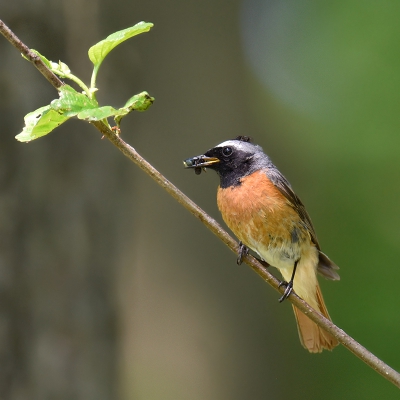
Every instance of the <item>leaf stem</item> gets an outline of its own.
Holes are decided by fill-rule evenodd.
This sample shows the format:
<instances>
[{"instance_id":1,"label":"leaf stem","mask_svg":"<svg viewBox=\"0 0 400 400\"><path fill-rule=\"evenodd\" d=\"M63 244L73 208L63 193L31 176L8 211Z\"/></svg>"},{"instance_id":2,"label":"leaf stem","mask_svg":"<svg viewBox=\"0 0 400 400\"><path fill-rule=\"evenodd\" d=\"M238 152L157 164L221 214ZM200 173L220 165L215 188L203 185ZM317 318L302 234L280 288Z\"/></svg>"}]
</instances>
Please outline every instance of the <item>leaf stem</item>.
<instances>
[{"instance_id":1,"label":"leaf stem","mask_svg":"<svg viewBox=\"0 0 400 400\"><path fill-rule=\"evenodd\" d=\"M94 93L96 88L96 83L97 75L100 65L101 64L94 66L91 78L90 90L91 88L93 93Z\"/></svg>"},{"instance_id":2,"label":"leaf stem","mask_svg":"<svg viewBox=\"0 0 400 400\"><path fill-rule=\"evenodd\" d=\"M93 94L91 91L84 82L74 75L72 74L65 74L65 78L69 79L73 81L79 85L90 99L93 99Z\"/></svg>"}]
</instances>

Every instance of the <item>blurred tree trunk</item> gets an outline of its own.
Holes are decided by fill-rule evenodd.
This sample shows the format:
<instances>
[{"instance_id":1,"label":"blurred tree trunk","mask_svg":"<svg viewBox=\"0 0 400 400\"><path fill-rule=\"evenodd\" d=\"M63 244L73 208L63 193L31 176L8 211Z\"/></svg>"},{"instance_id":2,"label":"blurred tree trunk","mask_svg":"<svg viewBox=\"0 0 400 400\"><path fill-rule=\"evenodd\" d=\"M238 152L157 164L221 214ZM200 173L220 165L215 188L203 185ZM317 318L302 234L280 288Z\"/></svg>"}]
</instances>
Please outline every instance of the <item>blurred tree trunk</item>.
<instances>
[{"instance_id":1,"label":"blurred tree trunk","mask_svg":"<svg viewBox=\"0 0 400 400\"><path fill-rule=\"evenodd\" d=\"M114 297L116 232L119 217L113 210L114 193L118 191L118 173L122 158L117 152L110 152L108 147L93 128L72 120L48 137L26 145L16 142L13 137L21 129L23 111L27 112L47 103L58 94L47 82L6 43L1 43L2 60L1 83L2 93L17 104L18 114L4 106L5 134L0 149L0 295L0 398L13 400L32 399L94 399L116 399L115 379L116 351L116 314ZM98 35L97 1L73 0L58 5L48 4L45 10L38 1L21 5L32 9L31 15L21 14L10 6L7 22L28 45L38 48L51 59L63 58L78 75L83 69L77 60L81 60ZM21 91L21 78L26 87ZM62 54L66 47L68 56Z\"/></svg>"}]
</instances>

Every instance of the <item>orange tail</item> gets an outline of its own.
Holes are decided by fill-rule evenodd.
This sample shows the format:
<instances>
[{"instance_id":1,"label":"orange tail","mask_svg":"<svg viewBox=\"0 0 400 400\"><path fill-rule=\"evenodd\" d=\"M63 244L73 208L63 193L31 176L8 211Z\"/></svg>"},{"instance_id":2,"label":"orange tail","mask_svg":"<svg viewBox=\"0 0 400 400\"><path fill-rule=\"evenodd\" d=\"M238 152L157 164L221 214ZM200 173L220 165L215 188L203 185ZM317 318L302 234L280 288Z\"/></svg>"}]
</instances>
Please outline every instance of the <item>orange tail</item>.
<instances>
[{"instance_id":1,"label":"orange tail","mask_svg":"<svg viewBox=\"0 0 400 400\"><path fill-rule=\"evenodd\" d=\"M296 319L301 344L311 353L317 353L322 352L323 349L331 350L339 344L338 340L332 335L321 328L317 325L298 309L294 305L293 308ZM331 320L325 305L319 285L317 283L316 294L318 305L317 311L318 311L327 318Z\"/></svg>"}]
</instances>

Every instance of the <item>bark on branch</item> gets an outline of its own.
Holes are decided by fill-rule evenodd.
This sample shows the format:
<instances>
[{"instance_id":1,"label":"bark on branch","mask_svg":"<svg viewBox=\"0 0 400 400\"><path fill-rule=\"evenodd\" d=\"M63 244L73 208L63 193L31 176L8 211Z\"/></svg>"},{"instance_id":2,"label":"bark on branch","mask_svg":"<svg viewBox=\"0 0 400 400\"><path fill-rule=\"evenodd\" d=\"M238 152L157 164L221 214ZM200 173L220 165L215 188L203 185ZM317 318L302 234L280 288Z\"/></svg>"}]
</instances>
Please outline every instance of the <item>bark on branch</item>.
<instances>
[{"instance_id":1,"label":"bark on branch","mask_svg":"<svg viewBox=\"0 0 400 400\"><path fill-rule=\"evenodd\" d=\"M171 195L175 199L197 218L235 253L237 254L239 247L238 243L212 218L169 181L149 163L132 147L124 141L100 121L91 123L113 144L127 157L136 164ZM309 306L306 302L293 293L287 299L318 325L336 337L340 343L373 369L395 385L400 388L400 374L382 361L338 327ZM56 89L63 85L62 81L48 69L44 63L0 20L0 31L7 40L13 45L28 59L33 63L36 67ZM283 294L284 288L279 288L279 281L269 272L267 268L251 255L246 255L243 260L247 264L264 280L279 292Z\"/></svg>"}]
</instances>

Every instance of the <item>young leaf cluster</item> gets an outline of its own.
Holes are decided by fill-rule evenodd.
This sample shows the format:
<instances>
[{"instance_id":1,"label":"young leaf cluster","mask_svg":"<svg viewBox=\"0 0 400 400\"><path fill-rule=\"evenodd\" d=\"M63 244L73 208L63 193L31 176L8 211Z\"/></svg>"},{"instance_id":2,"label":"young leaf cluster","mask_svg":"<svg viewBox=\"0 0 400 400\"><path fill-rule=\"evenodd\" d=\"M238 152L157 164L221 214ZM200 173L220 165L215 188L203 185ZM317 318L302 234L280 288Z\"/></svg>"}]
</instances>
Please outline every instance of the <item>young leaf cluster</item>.
<instances>
[{"instance_id":1,"label":"young leaf cluster","mask_svg":"<svg viewBox=\"0 0 400 400\"><path fill-rule=\"evenodd\" d=\"M106 56L117 46L126 40L141 33L149 31L153 25L152 23L141 22L131 27L114 33L90 48L88 54L94 66L90 86L85 85L78 77L72 74L68 66L61 61L57 63L50 61L37 51L33 50L53 73L64 79L73 80L82 90L82 94L69 85L64 85L59 88L59 98L54 100L48 105L40 108L26 115L24 119L25 125L21 133L17 135L16 139L22 142L28 142L46 135L70 118L75 116L81 119L89 121L102 121L110 128L107 118L114 117L118 132L122 118L134 111L145 111L150 107L154 100L147 92L142 92L131 97L124 106L118 109L111 106L99 106L95 94L97 90L96 80L99 69Z\"/></svg>"}]
</instances>

